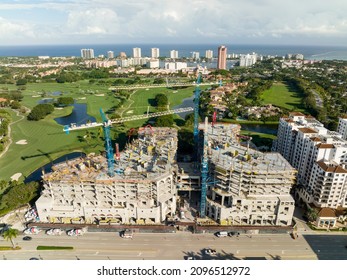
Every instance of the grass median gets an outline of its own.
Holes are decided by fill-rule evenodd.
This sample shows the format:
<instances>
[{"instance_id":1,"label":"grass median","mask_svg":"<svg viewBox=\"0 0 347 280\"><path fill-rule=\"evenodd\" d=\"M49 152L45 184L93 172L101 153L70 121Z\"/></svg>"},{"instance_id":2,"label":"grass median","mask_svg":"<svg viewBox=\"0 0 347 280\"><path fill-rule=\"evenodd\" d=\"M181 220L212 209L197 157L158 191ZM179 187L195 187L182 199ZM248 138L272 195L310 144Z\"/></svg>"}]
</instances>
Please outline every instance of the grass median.
<instances>
[{"instance_id":1,"label":"grass median","mask_svg":"<svg viewBox=\"0 0 347 280\"><path fill-rule=\"evenodd\" d=\"M35 249L40 250L72 250L75 248L71 246L37 246L37 248Z\"/></svg>"}]
</instances>

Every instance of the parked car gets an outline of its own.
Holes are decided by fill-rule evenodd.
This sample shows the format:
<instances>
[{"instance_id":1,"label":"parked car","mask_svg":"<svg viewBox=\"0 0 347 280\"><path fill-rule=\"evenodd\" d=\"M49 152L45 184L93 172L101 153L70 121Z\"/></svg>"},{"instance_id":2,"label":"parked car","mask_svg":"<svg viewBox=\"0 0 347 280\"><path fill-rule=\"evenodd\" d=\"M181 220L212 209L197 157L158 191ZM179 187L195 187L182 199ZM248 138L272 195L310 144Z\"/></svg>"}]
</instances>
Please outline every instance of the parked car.
<instances>
[{"instance_id":1,"label":"parked car","mask_svg":"<svg viewBox=\"0 0 347 280\"><path fill-rule=\"evenodd\" d=\"M31 228L27 228L24 230L24 234L37 234L42 230L40 230L36 227L29 227Z\"/></svg>"},{"instance_id":2,"label":"parked car","mask_svg":"<svg viewBox=\"0 0 347 280\"><path fill-rule=\"evenodd\" d=\"M204 254L214 256L212 255L216 255L216 250L212 249L205 249L204 252Z\"/></svg>"},{"instance_id":3,"label":"parked car","mask_svg":"<svg viewBox=\"0 0 347 280\"><path fill-rule=\"evenodd\" d=\"M84 233L85 232L81 229L72 229L68 231L67 230L67 235L70 236L82 236Z\"/></svg>"},{"instance_id":4,"label":"parked car","mask_svg":"<svg viewBox=\"0 0 347 280\"><path fill-rule=\"evenodd\" d=\"M63 232L64 231L58 228L53 228L55 229L50 229L46 231L46 234L49 235L61 235Z\"/></svg>"},{"instance_id":5,"label":"parked car","mask_svg":"<svg viewBox=\"0 0 347 280\"><path fill-rule=\"evenodd\" d=\"M28 236L24 236L23 239L24 241L28 241L32 240L32 237Z\"/></svg>"}]
</instances>

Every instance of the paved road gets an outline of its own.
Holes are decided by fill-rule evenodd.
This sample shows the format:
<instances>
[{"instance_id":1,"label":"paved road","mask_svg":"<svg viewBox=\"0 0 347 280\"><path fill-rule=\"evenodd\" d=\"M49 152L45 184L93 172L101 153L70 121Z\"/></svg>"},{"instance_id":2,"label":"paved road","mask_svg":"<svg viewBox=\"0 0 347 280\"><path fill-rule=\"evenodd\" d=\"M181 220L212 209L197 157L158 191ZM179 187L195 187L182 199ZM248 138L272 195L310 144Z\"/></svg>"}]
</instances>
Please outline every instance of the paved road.
<instances>
[{"instance_id":1,"label":"paved road","mask_svg":"<svg viewBox=\"0 0 347 280\"><path fill-rule=\"evenodd\" d=\"M234 259L255 258L278 259L347 259L347 235L335 235L331 234L323 235L302 235L294 241L289 235L260 235L233 237L217 238L211 234L199 235L194 235L190 233L160 234L154 234L136 233L133 239L122 239L115 233L87 233L83 236L78 237L60 236L50 236L40 233L39 235L35 235L31 241L23 241L20 236L15 240L22 249L18 251L1 251L0 259L17 260L27 260L32 257L36 257L46 260L74 260L78 259L85 260L130 259L180 260L188 255L193 256L197 259ZM74 246L74 251L36 251L36 245L69 246ZM211 248L217 250L217 255L212 257L206 255L202 252L206 248ZM0 246L9 245L8 241L0 240Z\"/></svg>"}]
</instances>

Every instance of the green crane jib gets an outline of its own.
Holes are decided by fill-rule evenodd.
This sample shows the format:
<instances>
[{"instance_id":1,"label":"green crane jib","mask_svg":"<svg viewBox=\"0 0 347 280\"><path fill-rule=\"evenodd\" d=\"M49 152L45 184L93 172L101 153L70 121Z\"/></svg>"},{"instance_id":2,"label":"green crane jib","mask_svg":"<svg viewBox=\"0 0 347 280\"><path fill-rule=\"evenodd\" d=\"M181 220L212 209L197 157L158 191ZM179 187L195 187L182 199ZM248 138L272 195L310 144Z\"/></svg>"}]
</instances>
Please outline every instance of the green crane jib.
<instances>
[{"instance_id":1,"label":"green crane jib","mask_svg":"<svg viewBox=\"0 0 347 280\"><path fill-rule=\"evenodd\" d=\"M73 124L64 126L63 130L67 133L68 135L70 131L86 129L91 128L98 127L102 126L104 131L105 145L106 155L108 166L108 175L113 178L114 174L114 157L110 134L110 129L111 125L121 123L128 121L138 120L143 119L162 116L166 115L175 114L186 112L194 111L193 107L188 107L184 108L176 109L152 113L148 113L144 115L138 115L121 118L109 120L108 119L100 107L100 113L102 117L103 123L94 122L80 125Z\"/></svg>"}]
</instances>

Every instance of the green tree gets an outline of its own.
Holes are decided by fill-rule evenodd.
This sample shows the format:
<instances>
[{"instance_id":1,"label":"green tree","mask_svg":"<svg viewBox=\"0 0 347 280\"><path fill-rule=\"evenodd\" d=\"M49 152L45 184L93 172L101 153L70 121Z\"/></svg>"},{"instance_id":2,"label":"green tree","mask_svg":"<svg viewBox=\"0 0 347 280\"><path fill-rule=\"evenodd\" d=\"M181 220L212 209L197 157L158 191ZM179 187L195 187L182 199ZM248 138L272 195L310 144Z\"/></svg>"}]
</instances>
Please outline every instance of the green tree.
<instances>
[{"instance_id":1,"label":"green tree","mask_svg":"<svg viewBox=\"0 0 347 280\"><path fill-rule=\"evenodd\" d=\"M168 99L166 95L164 94L157 94L155 97L156 106L159 108L163 108L167 106L168 104Z\"/></svg>"},{"instance_id":2,"label":"green tree","mask_svg":"<svg viewBox=\"0 0 347 280\"><path fill-rule=\"evenodd\" d=\"M22 86L27 84L27 80L25 79L18 79L16 83L17 86Z\"/></svg>"},{"instance_id":3,"label":"green tree","mask_svg":"<svg viewBox=\"0 0 347 280\"><path fill-rule=\"evenodd\" d=\"M70 105L74 103L74 99L71 97L59 97L57 100L57 106L62 106L64 107Z\"/></svg>"},{"instance_id":4,"label":"green tree","mask_svg":"<svg viewBox=\"0 0 347 280\"><path fill-rule=\"evenodd\" d=\"M158 127L172 127L174 123L173 115L166 115L158 117L155 123L155 126Z\"/></svg>"},{"instance_id":5,"label":"green tree","mask_svg":"<svg viewBox=\"0 0 347 280\"><path fill-rule=\"evenodd\" d=\"M32 120L37 121L43 118L54 111L54 106L51 104L37 104L32 110L27 117L28 120Z\"/></svg>"},{"instance_id":6,"label":"green tree","mask_svg":"<svg viewBox=\"0 0 347 280\"><path fill-rule=\"evenodd\" d=\"M13 239L17 237L19 233L17 229L14 229L10 228L8 229L2 234L3 238L7 241L9 240L12 244L12 247L15 248L15 245Z\"/></svg>"},{"instance_id":7,"label":"green tree","mask_svg":"<svg viewBox=\"0 0 347 280\"><path fill-rule=\"evenodd\" d=\"M12 101L10 106L11 106L12 109L20 109L21 107L21 106L20 102L16 101Z\"/></svg>"}]
</instances>

